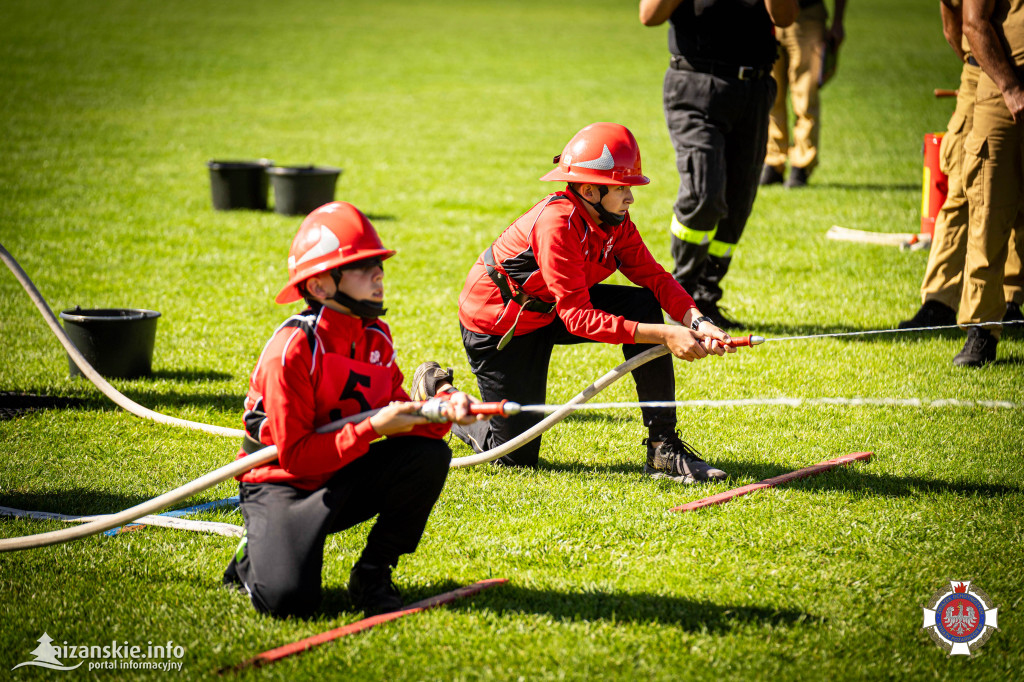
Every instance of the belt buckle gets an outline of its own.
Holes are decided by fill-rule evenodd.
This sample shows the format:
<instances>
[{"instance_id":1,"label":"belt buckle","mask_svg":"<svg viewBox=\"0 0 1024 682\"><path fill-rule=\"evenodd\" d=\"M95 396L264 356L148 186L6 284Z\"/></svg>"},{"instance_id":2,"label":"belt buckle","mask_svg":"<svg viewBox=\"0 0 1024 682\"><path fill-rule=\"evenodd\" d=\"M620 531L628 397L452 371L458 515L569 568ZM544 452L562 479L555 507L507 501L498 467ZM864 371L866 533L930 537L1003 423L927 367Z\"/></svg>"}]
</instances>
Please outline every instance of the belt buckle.
<instances>
[{"instance_id":1,"label":"belt buckle","mask_svg":"<svg viewBox=\"0 0 1024 682\"><path fill-rule=\"evenodd\" d=\"M737 76L739 80L748 80L753 78L755 70L754 67L748 66L741 66L738 68L738 72Z\"/></svg>"}]
</instances>

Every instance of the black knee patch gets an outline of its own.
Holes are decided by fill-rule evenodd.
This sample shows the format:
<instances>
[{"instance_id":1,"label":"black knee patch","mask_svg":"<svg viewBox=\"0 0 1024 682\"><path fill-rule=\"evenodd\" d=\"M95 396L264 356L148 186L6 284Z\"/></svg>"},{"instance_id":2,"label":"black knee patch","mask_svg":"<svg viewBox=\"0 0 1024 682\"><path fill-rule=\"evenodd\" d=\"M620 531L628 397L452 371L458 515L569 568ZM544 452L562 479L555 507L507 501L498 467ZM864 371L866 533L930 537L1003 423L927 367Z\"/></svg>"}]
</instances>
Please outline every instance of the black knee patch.
<instances>
[{"instance_id":1,"label":"black knee patch","mask_svg":"<svg viewBox=\"0 0 1024 682\"><path fill-rule=\"evenodd\" d=\"M252 602L257 611L278 618L296 617L301 618L309 618L314 614L320 603L321 597L319 590L304 589L298 585L285 585L270 587L257 585L252 586L251 597Z\"/></svg>"}]
</instances>

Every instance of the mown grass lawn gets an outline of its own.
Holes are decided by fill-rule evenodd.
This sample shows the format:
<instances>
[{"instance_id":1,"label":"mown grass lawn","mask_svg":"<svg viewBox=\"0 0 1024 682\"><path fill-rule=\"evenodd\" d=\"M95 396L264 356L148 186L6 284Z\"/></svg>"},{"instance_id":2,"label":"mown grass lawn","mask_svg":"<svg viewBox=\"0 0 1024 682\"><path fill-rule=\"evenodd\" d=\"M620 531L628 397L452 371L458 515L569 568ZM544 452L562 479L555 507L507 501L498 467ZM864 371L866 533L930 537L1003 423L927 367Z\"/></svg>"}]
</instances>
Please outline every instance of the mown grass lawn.
<instances>
[{"instance_id":1,"label":"mown grass lawn","mask_svg":"<svg viewBox=\"0 0 1024 682\"><path fill-rule=\"evenodd\" d=\"M0 207L0 241L21 263L53 307L145 307L161 311L152 379L113 381L126 395L158 412L237 428L249 371L269 333L290 310L273 304L298 219L267 212L211 210L206 160L271 158L278 163L343 166L337 196L366 210L398 256L387 264L388 315L407 374L427 358L453 365L461 386L473 387L457 331L457 295L471 262L499 231L553 187L536 181L575 130L595 120L621 121L637 135L651 185L637 190L633 215L655 255L669 264L667 223L677 180L660 106L666 29L644 29L631 2L266 2L93 3L9 0L0 23ZM1024 347L1021 333L1006 335L995 364L974 372L951 367L964 335L951 332L770 343L726 358L676 366L679 399L878 398L1011 402L1014 408L804 406L693 407L679 410L683 435L733 476L727 483L687 488L642 477L642 427L634 410L574 416L545 435L540 470L522 473L485 466L453 471L418 552L402 560L395 577L410 601L489 577L509 578L505 585L240 676L257 678L436 679L873 679L877 678L1010 679L1024 667L1022 537L1024 494ZM767 337L889 328L915 311L926 254L825 240L830 225L889 232L916 231L919 221L922 136L944 128L953 103L932 98L933 87L956 87L959 66L941 35L937 6L862 0L851 4L837 78L824 92L823 160L807 191L762 190L727 283L726 309ZM368 529L332 536L327 545L324 612L311 621L276 621L256 614L245 600L218 587L235 542L227 538L153 528L0 556L0 669L16 680L64 674L23 666L45 631L59 644L174 643L186 650L180 675L197 679L279 645L354 621L344 586ZM0 506L75 514L115 512L191 480L233 459L237 442L141 421L113 406L84 380L70 380L63 352L14 278L0 273L0 391L78 399L69 409L34 411L0 422ZM947 658L922 631L922 607L949 579L971 579L998 604L1000 630L971 658ZM873 460L690 514L670 513L672 506L852 452L867 450ZM548 402L566 400L622 359L614 347L571 347L555 352ZM0 519L0 537L56 530L55 522ZM602 393L602 400L636 399L628 379ZM224 483L190 501L190 505L236 494ZM242 523L236 510L201 515L201 519ZM147 676L82 668L67 675Z\"/></svg>"}]
</instances>

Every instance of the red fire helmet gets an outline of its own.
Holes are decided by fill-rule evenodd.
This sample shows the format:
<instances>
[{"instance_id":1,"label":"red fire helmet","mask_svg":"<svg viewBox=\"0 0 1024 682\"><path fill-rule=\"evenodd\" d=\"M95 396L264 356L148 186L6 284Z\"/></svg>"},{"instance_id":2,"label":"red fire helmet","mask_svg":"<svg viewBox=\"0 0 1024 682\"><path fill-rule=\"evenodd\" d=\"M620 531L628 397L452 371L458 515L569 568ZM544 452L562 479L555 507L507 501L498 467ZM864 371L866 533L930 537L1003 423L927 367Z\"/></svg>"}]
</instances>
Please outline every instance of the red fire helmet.
<instances>
[{"instance_id":1,"label":"red fire helmet","mask_svg":"<svg viewBox=\"0 0 1024 682\"><path fill-rule=\"evenodd\" d=\"M647 185L651 180L642 174L640 152L635 138L626 127L614 123L598 122L584 127L567 143L562 153L554 161L559 166L542 177L542 181L560 181L609 185Z\"/></svg>"},{"instance_id":2,"label":"red fire helmet","mask_svg":"<svg viewBox=\"0 0 1024 682\"><path fill-rule=\"evenodd\" d=\"M332 202L319 207L310 213L302 222L292 243L288 260L289 282L275 298L276 303L290 303L301 299L301 295L296 285L317 274L339 266L371 258L387 259L395 254L394 250L386 249L368 218L352 204L345 202Z\"/></svg>"}]
</instances>

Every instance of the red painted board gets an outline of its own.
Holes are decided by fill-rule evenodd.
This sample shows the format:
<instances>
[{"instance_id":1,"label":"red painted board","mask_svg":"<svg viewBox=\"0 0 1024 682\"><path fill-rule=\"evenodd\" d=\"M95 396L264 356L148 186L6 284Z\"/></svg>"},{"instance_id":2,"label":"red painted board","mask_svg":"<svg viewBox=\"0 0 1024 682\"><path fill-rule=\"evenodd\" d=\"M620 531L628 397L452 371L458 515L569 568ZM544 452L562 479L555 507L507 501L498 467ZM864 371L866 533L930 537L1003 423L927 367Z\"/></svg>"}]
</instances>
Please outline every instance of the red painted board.
<instances>
[{"instance_id":1,"label":"red painted board","mask_svg":"<svg viewBox=\"0 0 1024 682\"><path fill-rule=\"evenodd\" d=\"M713 505L723 504L736 498L758 490L777 486L790 481L823 473L834 468L848 464L855 461L868 461L874 453L871 452L858 452L831 459L809 467L777 476L758 482L713 495L669 509L675 512L690 511Z\"/></svg>"}]
</instances>

